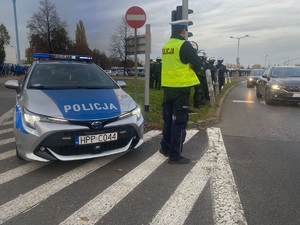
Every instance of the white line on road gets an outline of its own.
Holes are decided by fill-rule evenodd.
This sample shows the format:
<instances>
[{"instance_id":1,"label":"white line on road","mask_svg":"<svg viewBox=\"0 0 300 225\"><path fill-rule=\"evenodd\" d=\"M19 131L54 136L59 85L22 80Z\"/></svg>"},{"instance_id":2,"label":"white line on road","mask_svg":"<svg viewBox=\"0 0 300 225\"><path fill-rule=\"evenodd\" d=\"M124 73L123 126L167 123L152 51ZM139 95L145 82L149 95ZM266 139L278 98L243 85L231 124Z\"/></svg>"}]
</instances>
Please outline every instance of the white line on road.
<instances>
[{"instance_id":1,"label":"white line on road","mask_svg":"<svg viewBox=\"0 0 300 225\"><path fill-rule=\"evenodd\" d=\"M213 205L214 219L215 225L228 224L232 224L247 225L247 224L243 209L236 185L229 162L225 146L223 141L221 132L219 128L208 128L207 131L209 139L209 145L214 151L218 152L217 161L216 165L213 169L212 177L211 182L211 186L213 198Z\"/></svg>"},{"instance_id":2,"label":"white line on road","mask_svg":"<svg viewBox=\"0 0 300 225\"><path fill-rule=\"evenodd\" d=\"M8 121L4 122L1 124L4 126L5 125L9 125L13 124L13 120Z\"/></svg>"},{"instance_id":3,"label":"white line on road","mask_svg":"<svg viewBox=\"0 0 300 225\"><path fill-rule=\"evenodd\" d=\"M24 194L0 206L0 224L1 224L12 218L17 215L27 210L31 209L42 201L75 182L83 178L98 169L102 167L111 162L125 153L119 154L95 159L60 176ZM144 141L146 141L154 137L150 135L154 133L150 131L149 136L147 132L144 136Z\"/></svg>"},{"instance_id":4,"label":"white line on road","mask_svg":"<svg viewBox=\"0 0 300 225\"><path fill-rule=\"evenodd\" d=\"M12 109L8 111L4 114L1 116L0 117L0 125L13 115L13 107Z\"/></svg>"},{"instance_id":5,"label":"white line on road","mask_svg":"<svg viewBox=\"0 0 300 225\"><path fill-rule=\"evenodd\" d=\"M11 143L15 142L15 138L7 138L9 139L0 140L0 146Z\"/></svg>"},{"instance_id":6,"label":"white line on road","mask_svg":"<svg viewBox=\"0 0 300 225\"><path fill-rule=\"evenodd\" d=\"M0 130L0 134L3 134L8 133L13 131L13 128L8 128L6 129Z\"/></svg>"},{"instance_id":7,"label":"white line on road","mask_svg":"<svg viewBox=\"0 0 300 225\"><path fill-rule=\"evenodd\" d=\"M0 160L3 160L11 157L15 155L16 155L16 153L15 149L11 150L10 150L0 154Z\"/></svg>"},{"instance_id":8,"label":"white line on road","mask_svg":"<svg viewBox=\"0 0 300 225\"><path fill-rule=\"evenodd\" d=\"M216 152L211 152L209 148L203 157L201 158L187 175L169 199L155 217L151 223L151 224L156 225L174 225L172 224L180 225L184 223L195 203L198 198L202 192L207 182L209 181L211 170L216 160L217 154Z\"/></svg>"},{"instance_id":9,"label":"white line on road","mask_svg":"<svg viewBox=\"0 0 300 225\"><path fill-rule=\"evenodd\" d=\"M139 184L144 180L156 169L167 159L158 152L157 152L130 172L93 199L61 223L66 225L70 224L75 225L79 225L83 224L82 218L88 218L88 221L85 221L84 224L95 224L99 220L127 195ZM194 135L199 131L196 130L189 130L187 135L186 140L187 141ZM105 202L105 204L102 203Z\"/></svg>"},{"instance_id":10,"label":"white line on road","mask_svg":"<svg viewBox=\"0 0 300 225\"><path fill-rule=\"evenodd\" d=\"M31 162L24 165L20 166L16 168L0 174L0 184L2 184L17 178L33 171L49 164L50 163L35 162Z\"/></svg>"},{"instance_id":11,"label":"white line on road","mask_svg":"<svg viewBox=\"0 0 300 225\"><path fill-rule=\"evenodd\" d=\"M254 103L254 101L249 101L237 100L233 100L233 102L240 103Z\"/></svg>"}]
</instances>

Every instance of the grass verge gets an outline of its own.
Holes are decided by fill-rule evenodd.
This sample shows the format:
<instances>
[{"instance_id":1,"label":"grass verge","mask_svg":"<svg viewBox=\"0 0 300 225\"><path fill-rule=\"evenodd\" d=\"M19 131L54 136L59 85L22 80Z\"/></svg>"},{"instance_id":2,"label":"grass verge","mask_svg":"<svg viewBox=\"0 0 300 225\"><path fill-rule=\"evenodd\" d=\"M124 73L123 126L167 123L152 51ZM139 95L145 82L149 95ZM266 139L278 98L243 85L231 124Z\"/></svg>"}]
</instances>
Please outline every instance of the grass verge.
<instances>
[{"instance_id":1,"label":"grass verge","mask_svg":"<svg viewBox=\"0 0 300 225\"><path fill-rule=\"evenodd\" d=\"M163 90L150 89L149 104L149 112L145 112L145 84L144 80L126 79L126 86L124 89L128 94L132 96L141 107L143 115L145 119L145 130L162 129L163 122L162 117L162 110ZM218 117L217 113L219 109L221 101L227 91L233 86L239 82L233 80L231 83L227 83L223 88L222 92L216 98L214 106L211 106L210 101L207 101L205 105L199 109L193 109L195 112L195 114L189 114L189 123L188 127L192 127L191 123L192 124L197 124L201 123L206 124L206 121L213 120L211 119ZM190 99L190 105L192 109L194 88L192 88Z\"/></svg>"}]
</instances>

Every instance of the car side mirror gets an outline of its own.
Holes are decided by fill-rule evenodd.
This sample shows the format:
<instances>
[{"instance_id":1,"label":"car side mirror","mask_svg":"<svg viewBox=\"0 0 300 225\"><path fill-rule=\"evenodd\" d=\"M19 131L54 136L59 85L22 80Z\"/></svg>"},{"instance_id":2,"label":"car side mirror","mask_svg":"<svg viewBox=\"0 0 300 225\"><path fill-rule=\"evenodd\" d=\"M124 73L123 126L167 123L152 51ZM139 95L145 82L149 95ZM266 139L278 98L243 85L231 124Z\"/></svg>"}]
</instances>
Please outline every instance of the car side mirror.
<instances>
[{"instance_id":1,"label":"car side mirror","mask_svg":"<svg viewBox=\"0 0 300 225\"><path fill-rule=\"evenodd\" d=\"M267 75L263 74L265 75L262 75L263 78L267 78Z\"/></svg>"},{"instance_id":2,"label":"car side mirror","mask_svg":"<svg viewBox=\"0 0 300 225\"><path fill-rule=\"evenodd\" d=\"M21 90L19 81L17 80L9 80L5 82L5 87L9 89L13 89L16 90L17 94L19 94Z\"/></svg>"}]
</instances>

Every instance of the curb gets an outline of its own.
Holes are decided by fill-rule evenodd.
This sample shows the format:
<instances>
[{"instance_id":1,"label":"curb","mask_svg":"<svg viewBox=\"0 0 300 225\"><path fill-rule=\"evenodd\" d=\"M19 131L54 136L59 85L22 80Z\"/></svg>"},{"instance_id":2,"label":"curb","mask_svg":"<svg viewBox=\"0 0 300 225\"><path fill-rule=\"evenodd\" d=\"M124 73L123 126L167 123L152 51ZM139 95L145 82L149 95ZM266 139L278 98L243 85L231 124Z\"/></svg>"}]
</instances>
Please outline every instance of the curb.
<instances>
[{"instance_id":1,"label":"curb","mask_svg":"<svg viewBox=\"0 0 300 225\"><path fill-rule=\"evenodd\" d=\"M229 88L224 94L221 98L219 103L219 107L218 107L216 112L214 116L205 120L200 120L196 122L188 122L188 129L204 129L208 127L210 127L214 125L219 123L220 121L220 115L223 104L223 102L228 93L236 86L241 84L241 82L238 82L238 83Z\"/></svg>"}]
</instances>

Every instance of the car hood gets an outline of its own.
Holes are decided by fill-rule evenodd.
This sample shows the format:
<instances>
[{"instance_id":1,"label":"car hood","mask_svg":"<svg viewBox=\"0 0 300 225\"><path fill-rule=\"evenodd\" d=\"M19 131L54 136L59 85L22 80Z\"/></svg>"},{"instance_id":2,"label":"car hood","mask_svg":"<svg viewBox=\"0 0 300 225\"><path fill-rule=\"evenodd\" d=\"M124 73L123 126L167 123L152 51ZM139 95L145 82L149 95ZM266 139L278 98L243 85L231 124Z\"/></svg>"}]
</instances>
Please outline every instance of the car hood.
<instances>
[{"instance_id":1,"label":"car hood","mask_svg":"<svg viewBox=\"0 0 300 225\"><path fill-rule=\"evenodd\" d=\"M272 83L274 83L285 86L300 86L300 77L287 77L285 78L272 78Z\"/></svg>"},{"instance_id":2,"label":"car hood","mask_svg":"<svg viewBox=\"0 0 300 225\"><path fill-rule=\"evenodd\" d=\"M126 93L121 89L99 89L67 90L34 90L30 89L25 91L22 101L22 105L28 110L36 114L52 117L69 119L70 120L89 120L113 118L132 110L136 107L134 100Z\"/></svg>"}]
</instances>

